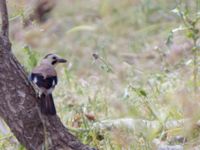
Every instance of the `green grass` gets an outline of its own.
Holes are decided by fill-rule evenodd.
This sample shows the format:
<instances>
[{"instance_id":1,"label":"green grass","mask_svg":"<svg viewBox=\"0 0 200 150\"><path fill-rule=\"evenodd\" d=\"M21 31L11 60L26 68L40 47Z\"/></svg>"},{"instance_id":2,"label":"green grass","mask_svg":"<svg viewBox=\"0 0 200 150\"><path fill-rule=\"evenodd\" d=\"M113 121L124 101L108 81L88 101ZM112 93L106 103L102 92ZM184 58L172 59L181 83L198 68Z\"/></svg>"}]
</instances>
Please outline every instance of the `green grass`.
<instances>
[{"instance_id":1,"label":"green grass","mask_svg":"<svg viewBox=\"0 0 200 150\"><path fill-rule=\"evenodd\" d=\"M22 28L21 22L23 17L26 16L29 11L26 6L17 4L13 1L9 1L10 15L10 25L12 45L13 52L29 72L45 54L54 52L68 59L68 64L64 65L58 66L59 83L54 93L54 96L58 114L63 122L70 130L74 134L84 143L94 146L102 150L119 150L123 149L144 150L155 149L153 142L155 138L168 142L174 137L179 135L188 137L189 141L185 145L189 150L194 144L198 145L198 132L187 124L183 126L171 128L166 128L166 123L171 120L177 120L191 118L194 122L199 119L198 98L193 96L192 69L192 56L190 50L191 41L182 32L176 32L173 36L173 42L170 47L165 45L171 30L178 27L182 24L181 21L171 10L176 7L176 1L172 0L159 0L155 1L147 0L94 0L82 1L60 0L52 13L51 18L44 24L39 24L35 23L27 28ZM156 121L160 123L153 129L137 123L135 130L122 126L117 127L110 130L98 127L94 127L94 124L99 124L103 121L116 120L123 118L128 118L152 121ZM0 141L0 149L24 149L18 144L11 148L12 143L6 138ZM194 2L187 2L191 12L194 12L195 6ZM86 114L92 115L95 119L88 119ZM98 54L98 59L93 59L93 54Z\"/></svg>"}]
</instances>

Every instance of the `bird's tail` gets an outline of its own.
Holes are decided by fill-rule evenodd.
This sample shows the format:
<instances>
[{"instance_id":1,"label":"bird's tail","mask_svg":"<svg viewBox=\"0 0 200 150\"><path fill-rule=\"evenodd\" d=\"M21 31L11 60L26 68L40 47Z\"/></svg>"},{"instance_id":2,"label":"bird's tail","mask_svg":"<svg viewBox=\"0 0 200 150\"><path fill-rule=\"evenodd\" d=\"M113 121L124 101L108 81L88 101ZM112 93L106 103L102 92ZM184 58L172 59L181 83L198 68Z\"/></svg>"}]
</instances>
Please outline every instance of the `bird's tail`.
<instances>
[{"instance_id":1,"label":"bird's tail","mask_svg":"<svg viewBox=\"0 0 200 150\"><path fill-rule=\"evenodd\" d=\"M47 115L56 115L56 111L53 99L52 94L47 94L49 95L42 94L41 96L40 107L41 113Z\"/></svg>"}]
</instances>

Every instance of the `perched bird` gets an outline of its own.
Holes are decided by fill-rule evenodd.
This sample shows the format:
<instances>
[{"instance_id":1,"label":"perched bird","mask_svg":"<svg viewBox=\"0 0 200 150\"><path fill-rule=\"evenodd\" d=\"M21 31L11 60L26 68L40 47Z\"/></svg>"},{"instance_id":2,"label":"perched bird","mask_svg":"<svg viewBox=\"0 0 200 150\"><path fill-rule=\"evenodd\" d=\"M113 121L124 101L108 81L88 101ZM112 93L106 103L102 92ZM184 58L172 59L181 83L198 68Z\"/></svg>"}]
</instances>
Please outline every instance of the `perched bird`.
<instances>
[{"instance_id":1,"label":"perched bird","mask_svg":"<svg viewBox=\"0 0 200 150\"><path fill-rule=\"evenodd\" d=\"M65 63L68 61L55 54L49 54L44 57L39 65L40 66L38 66L34 68L29 76L29 80L33 82L36 87L39 91L39 96L41 100L40 103L40 108L42 113L46 115L55 115L56 113L56 111L52 95L52 91L53 91L56 85L58 80L57 78L57 74L55 68L55 66L59 63Z\"/></svg>"}]
</instances>

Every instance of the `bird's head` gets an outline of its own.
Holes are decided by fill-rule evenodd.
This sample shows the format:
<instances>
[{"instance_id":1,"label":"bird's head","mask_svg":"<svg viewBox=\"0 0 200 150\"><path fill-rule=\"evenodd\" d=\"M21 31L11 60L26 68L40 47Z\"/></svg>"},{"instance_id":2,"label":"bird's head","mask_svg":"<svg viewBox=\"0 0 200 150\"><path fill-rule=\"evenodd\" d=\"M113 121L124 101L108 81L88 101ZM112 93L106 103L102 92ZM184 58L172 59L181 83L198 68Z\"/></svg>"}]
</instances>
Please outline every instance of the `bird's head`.
<instances>
[{"instance_id":1,"label":"bird's head","mask_svg":"<svg viewBox=\"0 0 200 150\"><path fill-rule=\"evenodd\" d=\"M42 63L45 63L50 64L54 66L60 63L66 63L67 61L67 60L62 58L59 56L55 54L48 54L43 58Z\"/></svg>"}]
</instances>

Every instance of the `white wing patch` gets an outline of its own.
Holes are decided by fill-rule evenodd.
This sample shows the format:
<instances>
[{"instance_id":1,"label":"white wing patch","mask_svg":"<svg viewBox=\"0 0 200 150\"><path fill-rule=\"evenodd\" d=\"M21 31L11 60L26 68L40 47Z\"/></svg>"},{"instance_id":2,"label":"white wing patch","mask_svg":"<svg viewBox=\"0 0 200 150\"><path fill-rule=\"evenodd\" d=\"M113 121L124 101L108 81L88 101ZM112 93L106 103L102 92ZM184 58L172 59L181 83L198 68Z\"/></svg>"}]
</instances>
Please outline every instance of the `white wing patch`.
<instances>
[{"instance_id":1,"label":"white wing patch","mask_svg":"<svg viewBox=\"0 0 200 150\"><path fill-rule=\"evenodd\" d=\"M38 80L37 77L34 77L33 82L34 83L36 84Z\"/></svg>"},{"instance_id":2,"label":"white wing patch","mask_svg":"<svg viewBox=\"0 0 200 150\"><path fill-rule=\"evenodd\" d=\"M54 88L55 84L55 80L53 80L52 85Z\"/></svg>"}]
</instances>

